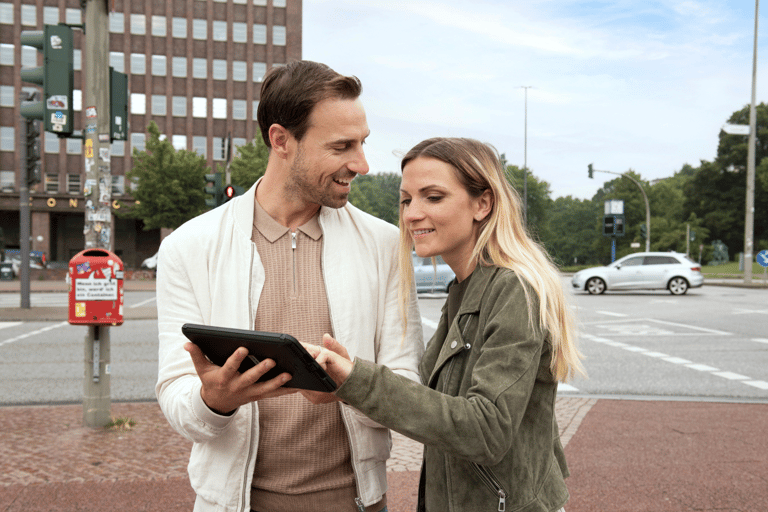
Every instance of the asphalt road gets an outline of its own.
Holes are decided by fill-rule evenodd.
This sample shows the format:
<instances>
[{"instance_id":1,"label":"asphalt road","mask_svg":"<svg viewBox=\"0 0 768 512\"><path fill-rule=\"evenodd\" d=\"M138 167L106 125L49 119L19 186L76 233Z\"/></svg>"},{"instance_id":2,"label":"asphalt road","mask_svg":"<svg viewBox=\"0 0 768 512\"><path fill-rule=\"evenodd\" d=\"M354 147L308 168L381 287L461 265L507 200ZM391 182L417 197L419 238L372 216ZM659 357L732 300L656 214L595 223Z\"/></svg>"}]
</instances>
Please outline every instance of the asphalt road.
<instances>
[{"instance_id":1,"label":"asphalt road","mask_svg":"<svg viewBox=\"0 0 768 512\"><path fill-rule=\"evenodd\" d=\"M580 326L582 350L589 379L580 378L560 389L561 395L592 396L678 398L725 401L755 401L768 403L768 308L765 290L708 286L690 291L685 296L672 296L666 292L620 292L594 296L571 292L569 282L564 280ZM85 327L59 322L0 322L0 404L77 403L82 400ZM157 329L155 320L132 320L111 329L111 396L114 401L153 400L157 360ZM432 337L446 294L420 294L419 299L426 341ZM153 306L153 292L126 292L126 308ZM31 294L32 305L66 305L66 293ZM0 294L0 307L17 307L18 294Z\"/></svg>"}]
</instances>

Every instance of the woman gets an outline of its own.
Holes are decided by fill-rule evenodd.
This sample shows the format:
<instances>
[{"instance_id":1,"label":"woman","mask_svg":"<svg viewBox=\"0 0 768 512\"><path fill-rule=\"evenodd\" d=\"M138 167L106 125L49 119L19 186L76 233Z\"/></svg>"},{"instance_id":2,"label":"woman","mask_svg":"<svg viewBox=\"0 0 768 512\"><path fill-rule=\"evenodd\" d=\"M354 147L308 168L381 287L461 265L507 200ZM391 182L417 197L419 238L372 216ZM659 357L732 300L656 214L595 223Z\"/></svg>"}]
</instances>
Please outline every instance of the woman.
<instances>
[{"instance_id":1,"label":"woman","mask_svg":"<svg viewBox=\"0 0 768 512\"><path fill-rule=\"evenodd\" d=\"M316 357L339 386L336 395L374 420L426 445L419 492L419 510L480 512L485 510L558 511L569 498L564 479L568 474L554 412L557 383L583 371L575 345L573 323L556 270L542 248L529 237L522 223L519 197L508 184L494 149L471 139L434 138L419 143L403 159L400 209L402 296L412 294L411 247L421 257L441 255L456 273L436 331L419 366L424 386L401 377L382 367L360 359L349 361L342 346L326 334L324 348L315 350Z\"/></svg>"}]
</instances>

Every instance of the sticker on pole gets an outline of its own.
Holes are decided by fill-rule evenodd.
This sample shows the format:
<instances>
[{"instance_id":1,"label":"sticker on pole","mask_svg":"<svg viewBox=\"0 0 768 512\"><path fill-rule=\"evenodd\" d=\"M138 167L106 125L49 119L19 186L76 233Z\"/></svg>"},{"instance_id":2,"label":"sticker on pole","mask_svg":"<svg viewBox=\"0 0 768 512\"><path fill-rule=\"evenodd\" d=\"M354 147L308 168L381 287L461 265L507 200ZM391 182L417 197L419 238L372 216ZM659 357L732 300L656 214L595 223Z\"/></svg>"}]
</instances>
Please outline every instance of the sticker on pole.
<instances>
[{"instance_id":1,"label":"sticker on pole","mask_svg":"<svg viewBox=\"0 0 768 512\"><path fill-rule=\"evenodd\" d=\"M757 263L763 267L768 267L768 250L761 250L756 256Z\"/></svg>"},{"instance_id":2,"label":"sticker on pole","mask_svg":"<svg viewBox=\"0 0 768 512\"><path fill-rule=\"evenodd\" d=\"M118 296L118 281L115 279L98 279L94 278L95 271L88 279L79 279L75 280L75 301L98 301L117 300Z\"/></svg>"}]
</instances>

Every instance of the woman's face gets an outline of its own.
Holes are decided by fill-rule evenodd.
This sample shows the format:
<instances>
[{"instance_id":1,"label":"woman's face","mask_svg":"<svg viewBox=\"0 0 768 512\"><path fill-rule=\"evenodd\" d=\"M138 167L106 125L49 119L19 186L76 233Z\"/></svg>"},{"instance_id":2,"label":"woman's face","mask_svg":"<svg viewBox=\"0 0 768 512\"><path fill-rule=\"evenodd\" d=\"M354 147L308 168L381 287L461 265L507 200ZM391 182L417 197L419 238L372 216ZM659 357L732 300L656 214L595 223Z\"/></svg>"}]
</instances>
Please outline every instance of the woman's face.
<instances>
[{"instance_id":1,"label":"woman's face","mask_svg":"<svg viewBox=\"0 0 768 512\"><path fill-rule=\"evenodd\" d=\"M472 198L457 177L455 168L440 160L429 157L418 157L406 164L403 169L400 195L404 227L413 239L417 256L424 257L441 255L461 280L460 269L466 268L478 237L479 223L490 211L489 191L478 198Z\"/></svg>"}]
</instances>

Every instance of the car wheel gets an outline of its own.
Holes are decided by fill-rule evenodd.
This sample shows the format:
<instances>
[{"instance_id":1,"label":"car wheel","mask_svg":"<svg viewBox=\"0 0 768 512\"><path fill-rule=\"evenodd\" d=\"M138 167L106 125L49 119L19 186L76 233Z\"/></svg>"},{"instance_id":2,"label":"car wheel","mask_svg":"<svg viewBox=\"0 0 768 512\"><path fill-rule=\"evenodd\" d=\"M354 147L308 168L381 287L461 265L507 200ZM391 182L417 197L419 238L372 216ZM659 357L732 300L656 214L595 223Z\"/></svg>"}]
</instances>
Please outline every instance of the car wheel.
<instances>
[{"instance_id":1,"label":"car wheel","mask_svg":"<svg viewBox=\"0 0 768 512\"><path fill-rule=\"evenodd\" d=\"M591 294L602 294L606 289L605 282L601 278L597 277L593 277L588 280L586 284L586 290Z\"/></svg>"},{"instance_id":2,"label":"car wheel","mask_svg":"<svg viewBox=\"0 0 768 512\"><path fill-rule=\"evenodd\" d=\"M682 277L675 277L670 280L668 284L668 288L671 294L676 295L682 295L686 293L689 287L689 285L686 279Z\"/></svg>"}]
</instances>

